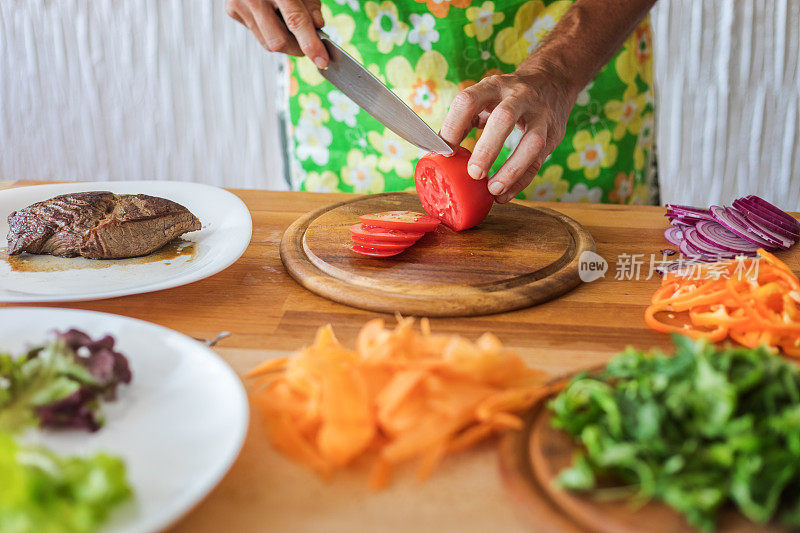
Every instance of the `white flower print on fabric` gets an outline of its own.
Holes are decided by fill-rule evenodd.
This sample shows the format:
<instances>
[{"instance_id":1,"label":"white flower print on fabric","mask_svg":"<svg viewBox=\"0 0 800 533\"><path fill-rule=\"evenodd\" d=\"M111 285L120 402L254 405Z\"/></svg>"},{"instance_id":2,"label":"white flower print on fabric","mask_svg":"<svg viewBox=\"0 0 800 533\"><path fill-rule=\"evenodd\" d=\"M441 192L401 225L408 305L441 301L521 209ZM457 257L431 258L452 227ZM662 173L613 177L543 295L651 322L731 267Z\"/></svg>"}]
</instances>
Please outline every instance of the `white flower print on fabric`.
<instances>
[{"instance_id":1,"label":"white flower print on fabric","mask_svg":"<svg viewBox=\"0 0 800 533\"><path fill-rule=\"evenodd\" d=\"M330 112L335 121L343 122L351 127L356 127L356 116L361 108L343 93L339 91L331 91L328 95L328 99L331 105Z\"/></svg>"},{"instance_id":2,"label":"white flower print on fabric","mask_svg":"<svg viewBox=\"0 0 800 533\"><path fill-rule=\"evenodd\" d=\"M576 202L599 203L602 196L602 190L598 187L589 188L585 183L577 183L572 189L572 190L561 197L561 201L566 202Z\"/></svg>"},{"instance_id":3,"label":"white flower print on fabric","mask_svg":"<svg viewBox=\"0 0 800 533\"><path fill-rule=\"evenodd\" d=\"M295 138L297 142L296 154L299 161L304 161L310 158L316 165L324 165L328 163L330 155L328 148L332 141L332 134L330 130L322 125L316 124L307 118L300 118L295 129Z\"/></svg>"},{"instance_id":4,"label":"white flower print on fabric","mask_svg":"<svg viewBox=\"0 0 800 533\"><path fill-rule=\"evenodd\" d=\"M421 14L410 14L410 20L413 26L408 35L408 42L419 45L424 50L428 51L432 49L432 44L439 40L439 33L435 28L435 19L430 13Z\"/></svg>"},{"instance_id":5,"label":"white flower print on fabric","mask_svg":"<svg viewBox=\"0 0 800 533\"><path fill-rule=\"evenodd\" d=\"M358 0L335 0L336 3L340 5L346 5L351 8L354 12L359 10L359 4Z\"/></svg>"}]
</instances>

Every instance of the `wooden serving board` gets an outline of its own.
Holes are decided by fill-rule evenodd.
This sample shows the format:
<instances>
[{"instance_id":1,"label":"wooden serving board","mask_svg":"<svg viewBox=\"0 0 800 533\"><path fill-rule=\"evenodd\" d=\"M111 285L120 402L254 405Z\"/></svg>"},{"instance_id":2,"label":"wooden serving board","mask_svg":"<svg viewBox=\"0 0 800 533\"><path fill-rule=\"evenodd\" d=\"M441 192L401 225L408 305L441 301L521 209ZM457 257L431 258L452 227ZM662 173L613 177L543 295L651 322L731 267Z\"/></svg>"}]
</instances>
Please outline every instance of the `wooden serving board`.
<instances>
[{"instance_id":1,"label":"wooden serving board","mask_svg":"<svg viewBox=\"0 0 800 533\"><path fill-rule=\"evenodd\" d=\"M695 531L681 515L666 505L658 502L651 502L639 507L628 501L604 501L557 488L554 481L560 472L572 464L576 445L567 433L552 427L550 411L545 407L551 396L541 400L526 414L523 430L505 435L500 444L500 466L503 480L524 519L539 532L582 533L586 532L609 533L687 533ZM731 509L722 512L717 525L717 533L783 533L791 530L776 525L760 526Z\"/></svg>"},{"instance_id":2,"label":"wooden serving board","mask_svg":"<svg viewBox=\"0 0 800 533\"><path fill-rule=\"evenodd\" d=\"M495 205L486 220L475 228L455 233L442 225L402 253L391 258L370 258L350 252L350 226L359 222L359 215L392 210L423 211L416 195L408 193L386 193L360 197L321 208L298 219L286 231L281 242L281 258L287 270L296 281L316 294L350 306L376 311L422 316L470 316L496 313L528 307L554 298L579 285L578 263L581 252L595 250L594 238L572 218L551 209L514 203Z\"/></svg>"}]
</instances>

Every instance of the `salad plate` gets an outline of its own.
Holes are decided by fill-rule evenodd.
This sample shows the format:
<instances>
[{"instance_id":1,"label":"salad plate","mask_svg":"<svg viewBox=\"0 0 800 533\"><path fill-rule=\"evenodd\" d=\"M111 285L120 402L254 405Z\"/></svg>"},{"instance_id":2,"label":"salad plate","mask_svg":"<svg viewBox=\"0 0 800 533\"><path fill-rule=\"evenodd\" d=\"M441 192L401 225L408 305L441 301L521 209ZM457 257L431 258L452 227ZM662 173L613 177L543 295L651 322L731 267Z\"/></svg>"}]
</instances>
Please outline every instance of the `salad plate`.
<instances>
[{"instance_id":1,"label":"salad plate","mask_svg":"<svg viewBox=\"0 0 800 533\"><path fill-rule=\"evenodd\" d=\"M159 531L173 523L205 497L223 477L237 457L246 434L249 417L247 397L239 378L225 362L206 346L180 333L151 323L115 315L81 310L19 307L0 309L0 350L16 354L52 339L54 332L76 328L96 339L110 334L116 341L115 349L127 357L133 375L131 383L119 387L117 400L103 404L104 426L94 433L74 430L61 431L33 429L22 435L21 440L27 444L42 444L60 456L89 456L101 452L121 458L126 465L128 480L133 491L133 498L113 511L103 531L117 533L145 533Z\"/></svg>"},{"instance_id":2,"label":"salad plate","mask_svg":"<svg viewBox=\"0 0 800 533\"><path fill-rule=\"evenodd\" d=\"M197 281L216 274L234 263L246 250L252 234L252 220L248 209L237 196L221 188L198 183L151 180L153 181L61 183L14 188L0 191L0 237L5 237L9 229L7 218L12 212L62 194L90 191L109 191L119 194L145 194L168 199L183 205L199 218L203 229L185 235L162 249L143 257L114 260L51 257L46 255L7 256L4 247L0 255L0 302L19 303L76 301L110 298L168 289Z\"/></svg>"}]
</instances>

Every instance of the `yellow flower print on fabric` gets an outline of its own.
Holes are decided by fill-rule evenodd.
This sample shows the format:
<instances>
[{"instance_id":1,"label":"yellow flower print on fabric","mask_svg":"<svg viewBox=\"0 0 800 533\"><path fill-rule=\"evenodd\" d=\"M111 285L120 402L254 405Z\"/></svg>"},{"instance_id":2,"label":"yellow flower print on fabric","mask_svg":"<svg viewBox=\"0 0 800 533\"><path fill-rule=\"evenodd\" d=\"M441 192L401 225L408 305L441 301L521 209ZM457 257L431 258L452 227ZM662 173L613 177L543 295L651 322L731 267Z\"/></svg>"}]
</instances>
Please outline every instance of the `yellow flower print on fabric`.
<instances>
[{"instance_id":1,"label":"yellow flower print on fabric","mask_svg":"<svg viewBox=\"0 0 800 533\"><path fill-rule=\"evenodd\" d=\"M638 205L652 205L652 192L650 187L645 183L639 183L634 186L632 194L627 204Z\"/></svg>"},{"instance_id":2,"label":"yellow flower print on fabric","mask_svg":"<svg viewBox=\"0 0 800 533\"><path fill-rule=\"evenodd\" d=\"M654 131L654 121L652 112L643 116L641 127L634 150L634 166L636 170L641 170L645 167L646 161L646 152L651 152L653 147Z\"/></svg>"},{"instance_id":3,"label":"yellow flower print on fabric","mask_svg":"<svg viewBox=\"0 0 800 533\"><path fill-rule=\"evenodd\" d=\"M638 135L642 124L642 113L646 104L646 93L639 93L636 85L629 85L626 89L621 100L611 100L606 103L604 110L607 117L617 123L613 133L614 140L622 139L626 131L634 135Z\"/></svg>"},{"instance_id":4,"label":"yellow flower print on fabric","mask_svg":"<svg viewBox=\"0 0 800 533\"><path fill-rule=\"evenodd\" d=\"M594 136L587 130L581 130L573 137L573 146L576 151L570 154L567 159L567 167L571 170L578 170L583 169L584 175L587 179L592 180L598 177L602 168L608 168L616 162L618 149L616 145L611 144L611 132L603 129Z\"/></svg>"},{"instance_id":5,"label":"yellow flower print on fabric","mask_svg":"<svg viewBox=\"0 0 800 533\"><path fill-rule=\"evenodd\" d=\"M371 21L368 31L368 36L371 41L377 42L377 48L380 53L389 53L396 44L398 46L404 43L410 27L405 23L399 20L397 8L395 4L388 0L385 0L379 4L375 2L367 2L365 8L365 12Z\"/></svg>"},{"instance_id":6,"label":"yellow flower print on fabric","mask_svg":"<svg viewBox=\"0 0 800 533\"><path fill-rule=\"evenodd\" d=\"M532 53L541 43L543 39L556 24L573 3L568 0L558 0L546 6L541 0L533 0L521 5L515 16L513 27L506 28L499 32L494 43L495 51L501 62L518 65Z\"/></svg>"},{"instance_id":7,"label":"yellow flower print on fabric","mask_svg":"<svg viewBox=\"0 0 800 533\"><path fill-rule=\"evenodd\" d=\"M413 162L417 156L418 149L402 139L397 135L387 128L382 135L377 132L373 131L368 132L368 139L370 143L379 153L378 162L378 169L382 172L389 172L394 170L400 178L411 178L413 175Z\"/></svg>"},{"instance_id":8,"label":"yellow flower print on fabric","mask_svg":"<svg viewBox=\"0 0 800 533\"><path fill-rule=\"evenodd\" d=\"M562 166L556 164L547 167L542 173L535 176L531 184L525 191L525 198L529 200L548 201L558 201L569 189L569 182L562 178L564 171Z\"/></svg>"},{"instance_id":9,"label":"yellow flower print on fabric","mask_svg":"<svg viewBox=\"0 0 800 533\"><path fill-rule=\"evenodd\" d=\"M338 186L339 180L336 174L328 169L320 173L315 171L308 172L304 181L304 189L313 192L335 192L339 191Z\"/></svg>"},{"instance_id":10,"label":"yellow flower print on fabric","mask_svg":"<svg viewBox=\"0 0 800 533\"><path fill-rule=\"evenodd\" d=\"M323 124L329 120L330 115L327 109L323 108L320 96L313 93L301 94L299 97L299 101L301 109L301 118L306 118L316 126Z\"/></svg>"},{"instance_id":11,"label":"yellow flower print on fabric","mask_svg":"<svg viewBox=\"0 0 800 533\"><path fill-rule=\"evenodd\" d=\"M457 93L458 89L455 84L445 79L448 71L448 64L443 55L436 51L428 51L423 54L413 69L407 58L400 56L396 56L389 60L386 66L387 78L397 95L402 99L435 130L439 129L446 114L450 103Z\"/></svg>"},{"instance_id":12,"label":"yellow flower print on fabric","mask_svg":"<svg viewBox=\"0 0 800 533\"><path fill-rule=\"evenodd\" d=\"M464 26L464 32L469 37L476 37L479 42L486 41L492 34L494 30L494 25L498 24L504 20L505 15L494 11L495 7L493 1L486 1L479 7L475 6L467 8L465 12L466 16L470 23Z\"/></svg>"},{"instance_id":13,"label":"yellow flower print on fabric","mask_svg":"<svg viewBox=\"0 0 800 533\"><path fill-rule=\"evenodd\" d=\"M653 57L652 38L649 23L646 19L625 42L622 50L616 60L615 68L620 79L629 85L634 84L637 73L646 84L653 84Z\"/></svg>"},{"instance_id":14,"label":"yellow flower print on fabric","mask_svg":"<svg viewBox=\"0 0 800 533\"><path fill-rule=\"evenodd\" d=\"M364 156L363 152L353 149L349 151L347 158L347 165L341 169L341 176L344 183L353 187L353 191L359 193L369 193L367 194L382 192L384 188L384 179L381 173L377 169L377 156L373 155Z\"/></svg>"},{"instance_id":15,"label":"yellow flower print on fabric","mask_svg":"<svg viewBox=\"0 0 800 533\"><path fill-rule=\"evenodd\" d=\"M351 44L351 40L355 30L355 22L352 16L345 14L341 14L334 16L329 7L323 4L322 9L323 17L326 23L323 29L333 41L340 45L345 51L361 63L361 55L358 49ZM308 58L304 56L296 59L297 71L300 78L308 85L315 86L325 81L312 61Z\"/></svg>"}]
</instances>

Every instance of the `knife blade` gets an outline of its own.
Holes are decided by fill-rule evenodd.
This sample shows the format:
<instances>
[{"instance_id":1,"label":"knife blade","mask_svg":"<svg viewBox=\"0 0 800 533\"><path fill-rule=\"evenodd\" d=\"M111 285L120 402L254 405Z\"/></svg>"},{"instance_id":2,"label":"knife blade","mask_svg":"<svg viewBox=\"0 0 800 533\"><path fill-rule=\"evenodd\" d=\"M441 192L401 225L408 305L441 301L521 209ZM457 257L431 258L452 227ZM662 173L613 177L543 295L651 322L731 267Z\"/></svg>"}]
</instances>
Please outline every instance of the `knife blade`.
<instances>
[{"instance_id":1,"label":"knife blade","mask_svg":"<svg viewBox=\"0 0 800 533\"><path fill-rule=\"evenodd\" d=\"M451 156L453 149L438 135L410 108L385 85L335 43L323 31L317 31L318 35L326 47L330 57L329 66L323 70L319 70L320 74L368 113L388 128L407 141L424 150Z\"/></svg>"}]
</instances>

